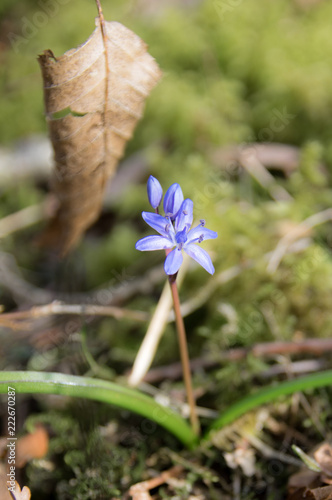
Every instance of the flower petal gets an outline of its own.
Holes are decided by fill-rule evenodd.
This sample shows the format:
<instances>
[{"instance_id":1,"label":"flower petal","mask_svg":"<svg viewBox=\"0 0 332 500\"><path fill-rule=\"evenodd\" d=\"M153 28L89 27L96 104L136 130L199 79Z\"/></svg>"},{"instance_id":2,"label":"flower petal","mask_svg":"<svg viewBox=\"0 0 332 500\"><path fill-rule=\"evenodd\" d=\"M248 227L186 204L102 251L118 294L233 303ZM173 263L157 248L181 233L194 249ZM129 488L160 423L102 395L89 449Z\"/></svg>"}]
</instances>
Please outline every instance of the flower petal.
<instances>
[{"instance_id":1,"label":"flower petal","mask_svg":"<svg viewBox=\"0 0 332 500\"><path fill-rule=\"evenodd\" d=\"M174 230L170 220L158 214L143 211L142 213L142 217L147 224L158 232L164 237L172 239L172 235L174 234Z\"/></svg>"},{"instance_id":2,"label":"flower petal","mask_svg":"<svg viewBox=\"0 0 332 500\"><path fill-rule=\"evenodd\" d=\"M201 225L198 225L198 226L194 228L189 231L187 236L188 238L188 244L189 244L194 241L196 241L200 239L201 241L210 239L214 239L218 237L218 236L217 232L210 230L206 228Z\"/></svg>"},{"instance_id":3,"label":"flower petal","mask_svg":"<svg viewBox=\"0 0 332 500\"><path fill-rule=\"evenodd\" d=\"M205 270L211 274L214 274L215 270L210 257L206 251L200 247L194 244L186 244L188 245L184 245L183 249L187 254L201 265Z\"/></svg>"},{"instance_id":4,"label":"flower petal","mask_svg":"<svg viewBox=\"0 0 332 500\"><path fill-rule=\"evenodd\" d=\"M163 192L162 188L159 182L156 178L151 175L150 176L147 183L147 190L149 202L152 207L152 208L156 209L160 204L162 198Z\"/></svg>"},{"instance_id":5,"label":"flower petal","mask_svg":"<svg viewBox=\"0 0 332 500\"><path fill-rule=\"evenodd\" d=\"M188 230L191 226L193 221L193 202L192 200L188 198L183 201L180 208L175 220L175 228L176 232L181 231L185 228Z\"/></svg>"},{"instance_id":6,"label":"flower petal","mask_svg":"<svg viewBox=\"0 0 332 500\"><path fill-rule=\"evenodd\" d=\"M167 217L171 217L174 220L179 210L184 199L182 191L180 185L174 182L169 188L165 194L163 205L165 214Z\"/></svg>"},{"instance_id":7,"label":"flower petal","mask_svg":"<svg viewBox=\"0 0 332 500\"><path fill-rule=\"evenodd\" d=\"M148 236L141 239L137 241L135 247L137 250L144 251L151 251L172 248L174 245L170 240L161 236L153 235L152 236Z\"/></svg>"},{"instance_id":8,"label":"flower petal","mask_svg":"<svg viewBox=\"0 0 332 500\"><path fill-rule=\"evenodd\" d=\"M183 261L183 259L181 251L177 248L173 249L168 255L165 260L164 267L164 269L167 275L172 275L178 272L179 269Z\"/></svg>"}]
</instances>

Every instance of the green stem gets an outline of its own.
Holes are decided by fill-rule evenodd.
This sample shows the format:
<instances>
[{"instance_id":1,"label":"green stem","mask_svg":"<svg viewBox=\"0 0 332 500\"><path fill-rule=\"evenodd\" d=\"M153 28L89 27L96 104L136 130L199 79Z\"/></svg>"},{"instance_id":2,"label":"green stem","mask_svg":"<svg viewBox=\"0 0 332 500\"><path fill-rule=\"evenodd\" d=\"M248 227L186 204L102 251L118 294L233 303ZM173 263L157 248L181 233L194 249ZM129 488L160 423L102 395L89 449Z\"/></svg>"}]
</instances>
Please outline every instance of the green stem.
<instances>
[{"instance_id":1,"label":"green stem","mask_svg":"<svg viewBox=\"0 0 332 500\"><path fill-rule=\"evenodd\" d=\"M184 445L190 448L194 447L197 441L197 437L192 430L182 418L169 409L155 402L152 398L133 389L127 388L111 382L98 379L69 375L58 373L23 371L4 371L0 373L0 393L8 393L8 387L14 388L18 394L52 394L86 398L118 406L132 411L153 421L166 429L179 439Z\"/></svg>"},{"instance_id":2,"label":"green stem","mask_svg":"<svg viewBox=\"0 0 332 500\"><path fill-rule=\"evenodd\" d=\"M247 412L261 405L272 401L281 396L289 395L298 392L325 386L332 385L332 370L328 370L328 371L317 373L289 381L283 382L248 396L239 401L224 411L220 417L213 423L204 437L204 439L209 439L211 432L222 428L228 425Z\"/></svg>"},{"instance_id":3,"label":"green stem","mask_svg":"<svg viewBox=\"0 0 332 500\"><path fill-rule=\"evenodd\" d=\"M88 348L87 341L86 336L87 338L86 330L83 328L81 331L81 344L82 350L86 360L89 365L93 375L98 376L106 380L110 380L114 379L114 374L111 369L106 366L100 366L95 360L91 354Z\"/></svg>"}]
</instances>

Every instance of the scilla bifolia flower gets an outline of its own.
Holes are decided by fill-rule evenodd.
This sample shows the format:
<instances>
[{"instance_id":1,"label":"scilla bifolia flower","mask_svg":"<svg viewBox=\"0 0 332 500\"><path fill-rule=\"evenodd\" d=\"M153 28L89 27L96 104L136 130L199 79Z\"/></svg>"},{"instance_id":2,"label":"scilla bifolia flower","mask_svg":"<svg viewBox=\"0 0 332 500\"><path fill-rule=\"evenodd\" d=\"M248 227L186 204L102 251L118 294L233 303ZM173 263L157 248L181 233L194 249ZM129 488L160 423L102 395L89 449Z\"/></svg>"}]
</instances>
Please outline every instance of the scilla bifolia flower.
<instances>
[{"instance_id":1,"label":"scilla bifolia flower","mask_svg":"<svg viewBox=\"0 0 332 500\"><path fill-rule=\"evenodd\" d=\"M176 182L167 191L165 195L163 204L165 216L163 216L158 213L142 212L142 216L146 223L158 232L160 236L156 235L148 236L141 239L136 243L136 249L141 251L166 250L174 249L168 253L164 264L164 268L167 275L173 275L177 273L183 261L182 250L201 265L201 266L212 275L215 271L210 257L207 252L198 245L203 241L209 239L213 239L217 237L217 233L204 227L206 222L202 219L199 225L191 229L193 218L193 201L188 198L184 200L181 188ZM150 204L157 212L162 198L162 189L160 183L154 177L150 176L148 183L148 195Z\"/></svg>"},{"instance_id":2,"label":"scilla bifolia flower","mask_svg":"<svg viewBox=\"0 0 332 500\"><path fill-rule=\"evenodd\" d=\"M169 280L172 295L182 363L184 379L190 411L190 418L193 430L198 436L200 428L200 424L197 416L194 395L192 387L189 357L184 322L181 314L180 301L176 281L177 273L183 261L182 250L195 260L212 275L215 271L210 257L199 245L203 240L217 238L217 233L204 227L205 223L202 219L199 225L191 229L193 218L193 202L190 198L184 199L181 187L176 183L170 186L165 195L163 204L165 216L159 215L159 208L162 198L162 189L158 180L150 176L147 185L148 196L151 206L155 209L155 213L147 212L142 212L142 216L146 223L157 231L160 235L153 235L140 239L136 244L136 249L142 251L165 250L166 256L164 268Z\"/></svg>"}]
</instances>

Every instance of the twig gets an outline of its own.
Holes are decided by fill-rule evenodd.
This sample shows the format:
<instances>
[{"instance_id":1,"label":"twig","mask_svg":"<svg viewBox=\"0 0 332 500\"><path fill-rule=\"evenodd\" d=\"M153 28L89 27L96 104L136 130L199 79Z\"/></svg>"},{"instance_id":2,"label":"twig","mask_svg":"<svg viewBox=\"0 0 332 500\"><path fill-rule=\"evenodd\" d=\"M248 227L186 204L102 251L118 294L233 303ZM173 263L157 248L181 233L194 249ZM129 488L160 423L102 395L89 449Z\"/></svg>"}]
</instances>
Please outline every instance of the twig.
<instances>
[{"instance_id":1,"label":"twig","mask_svg":"<svg viewBox=\"0 0 332 500\"><path fill-rule=\"evenodd\" d=\"M220 353L218 357L206 358L201 357L192 359L190 363L191 370L208 369L218 366L222 363L228 361L239 361L245 359L249 354L255 357L272 356L279 354L312 354L319 355L332 351L332 339L315 339L308 339L298 342L270 342L257 344L250 348L236 348ZM165 379L172 380L180 378L182 371L180 363L174 363L169 365L156 368L149 371L143 381L150 383L155 383Z\"/></svg>"},{"instance_id":2,"label":"twig","mask_svg":"<svg viewBox=\"0 0 332 500\"><path fill-rule=\"evenodd\" d=\"M281 186L277 183L275 178L267 169L261 162L258 157L256 150L253 147L252 149L246 148L240 155L239 159L241 164L247 171L262 187L268 191L268 192L275 201L289 201L293 200L292 196Z\"/></svg>"},{"instance_id":3,"label":"twig","mask_svg":"<svg viewBox=\"0 0 332 500\"><path fill-rule=\"evenodd\" d=\"M276 271L282 259L286 253L290 245L296 240L305 236L309 233L312 228L316 226L326 222L332 220L332 209L330 208L323 211L317 213L309 217L296 226L293 230L287 233L284 237L280 239L277 246L269 259L269 262L267 268L268 272L272 273Z\"/></svg>"},{"instance_id":4,"label":"twig","mask_svg":"<svg viewBox=\"0 0 332 500\"><path fill-rule=\"evenodd\" d=\"M245 431L241 433L243 437L245 437L253 447L262 453L263 457L275 459L284 463L290 464L298 466L302 466L302 462L294 457L282 452L275 450L267 444L252 433Z\"/></svg>"},{"instance_id":5,"label":"twig","mask_svg":"<svg viewBox=\"0 0 332 500\"><path fill-rule=\"evenodd\" d=\"M287 365L279 363L272 365L266 370L260 373L260 377L265 378L275 377L282 374L292 375L305 373L316 372L320 371L328 367L327 361L322 359L316 360L318 359L308 359L300 361L290 362Z\"/></svg>"},{"instance_id":6,"label":"twig","mask_svg":"<svg viewBox=\"0 0 332 500\"><path fill-rule=\"evenodd\" d=\"M100 295L109 297L106 305L117 305L121 304L136 294L149 294L154 288L163 278L165 274L161 266L157 266L151 269L142 277L137 278L131 277L122 279L120 278L118 283L114 285L114 279L99 288L87 293L73 293L75 294L53 292L36 287L25 280L13 256L4 252L0 252L0 280L1 286L9 291L12 295L17 303L26 302L34 304L46 304L54 300L58 300L68 302L81 302L100 303Z\"/></svg>"},{"instance_id":7,"label":"twig","mask_svg":"<svg viewBox=\"0 0 332 500\"><path fill-rule=\"evenodd\" d=\"M15 232L26 228L50 217L54 211L55 205L55 200L53 196L49 194L43 202L38 204L27 207L19 211L9 215L5 217L0 220L0 238L3 238Z\"/></svg>"},{"instance_id":8,"label":"twig","mask_svg":"<svg viewBox=\"0 0 332 500\"><path fill-rule=\"evenodd\" d=\"M110 316L119 319L126 318L138 321L146 321L148 317L147 313L111 306L104 306L85 304L65 304L58 301L55 301L51 303L43 306L37 306L25 311L18 311L10 313L5 313L0 316L0 325L12 328L15 324L20 327L22 326L21 320L34 319L52 315L72 315L95 316Z\"/></svg>"},{"instance_id":9,"label":"twig","mask_svg":"<svg viewBox=\"0 0 332 500\"><path fill-rule=\"evenodd\" d=\"M180 465L176 465L167 471L162 472L159 476L136 484L131 486L129 492L133 500L153 500L149 493L149 490L153 489L165 483L171 478L176 477L182 472L184 468Z\"/></svg>"},{"instance_id":10,"label":"twig","mask_svg":"<svg viewBox=\"0 0 332 500\"><path fill-rule=\"evenodd\" d=\"M221 166L233 165L235 163L241 164L241 155L245 155L249 152L254 152L259 162L267 168L272 170L276 168L283 171L287 177L290 175L297 169L300 158L300 149L286 144L271 143L254 143L243 146L233 146L223 147L212 152L211 159L214 164Z\"/></svg>"},{"instance_id":11,"label":"twig","mask_svg":"<svg viewBox=\"0 0 332 500\"><path fill-rule=\"evenodd\" d=\"M54 293L34 286L26 281L22 276L22 274L13 256L4 252L0 252L0 280L1 286L9 291L17 303L27 301L31 303L43 304L54 300Z\"/></svg>"}]
</instances>

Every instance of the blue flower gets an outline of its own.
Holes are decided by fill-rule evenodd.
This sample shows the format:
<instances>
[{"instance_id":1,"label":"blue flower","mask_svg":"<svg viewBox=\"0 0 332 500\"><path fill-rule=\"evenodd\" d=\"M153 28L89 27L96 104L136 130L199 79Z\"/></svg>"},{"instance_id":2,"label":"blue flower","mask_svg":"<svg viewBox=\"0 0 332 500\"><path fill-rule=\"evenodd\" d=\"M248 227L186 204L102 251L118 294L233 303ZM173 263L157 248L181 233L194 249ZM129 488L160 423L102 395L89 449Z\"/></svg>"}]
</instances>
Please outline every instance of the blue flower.
<instances>
[{"instance_id":1,"label":"blue flower","mask_svg":"<svg viewBox=\"0 0 332 500\"><path fill-rule=\"evenodd\" d=\"M180 209L182 203L184 199L182 191L180 186L176 182L170 186L165 195L163 206L164 208L165 216L170 217L173 221Z\"/></svg>"},{"instance_id":2,"label":"blue flower","mask_svg":"<svg viewBox=\"0 0 332 500\"><path fill-rule=\"evenodd\" d=\"M201 220L199 225L191 229L193 218L193 201L190 199L183 200L182 190L178 184L173 184L165 194L164 203L165 217L156 213L146 212L142 212L142 216L145 222L159 233L159 235L148 236L141 239L136 243L136 249L142 251L151 251L164 249L168 253L164 264L164 268L167 275L173 275L177 273L183 261L182 250L195 260L206 270L212 275L215 271L210 257L207 252L198 246L203 240L217 238L217 233L209 229L205 228L205 221Z\"/></svg>"},{"instance_id":3,"label":"blue flower","mask_svg":"<svg viewBox=\"0 0 332 500\"><path fill-rule=\"evenodd\" d=\"M163 192L162 188L159 182L156 178L151 175L150 176L147 183L147 190L149 202L152 207L152 208L156 209L160 204L162 198Z\"/></svg>"}]
</instances>

